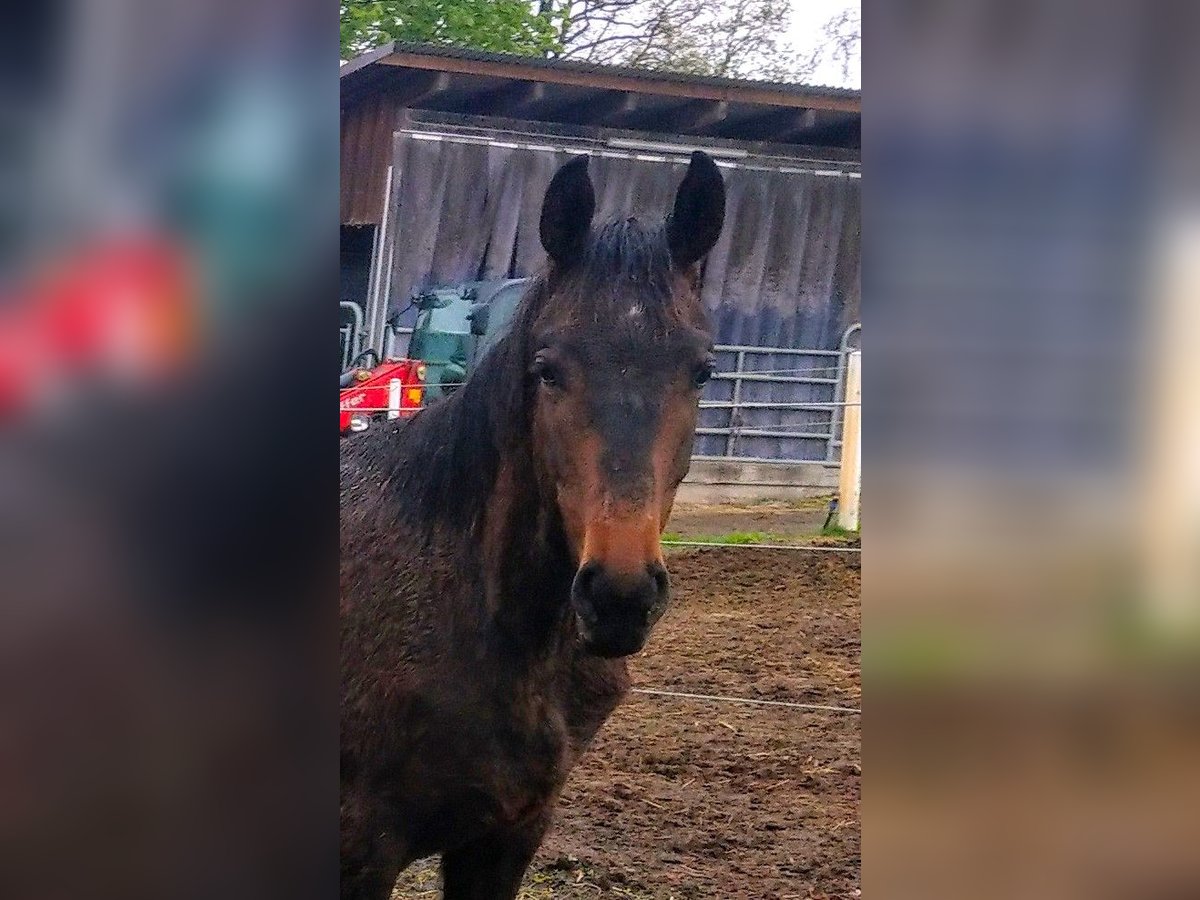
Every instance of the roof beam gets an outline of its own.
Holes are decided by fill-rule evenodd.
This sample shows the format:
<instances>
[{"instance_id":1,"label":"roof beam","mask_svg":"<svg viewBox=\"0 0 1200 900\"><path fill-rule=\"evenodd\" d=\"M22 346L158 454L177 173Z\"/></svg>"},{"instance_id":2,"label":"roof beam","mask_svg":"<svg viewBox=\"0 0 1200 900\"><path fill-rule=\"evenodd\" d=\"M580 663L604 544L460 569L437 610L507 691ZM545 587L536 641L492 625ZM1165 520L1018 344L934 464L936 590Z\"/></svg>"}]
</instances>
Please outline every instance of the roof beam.
<instances>
[{"instance_id":1,"label":"roof beam","mask_svg":"<svg viewBox=\"0 0 1200 900\"><path fill-rule=\"evenodd\" d=\"M564 103L548 111L550 117L574 124L614 127L637 115L642 105L641 100L636 94L625 92L599 91L594 94Z\"/></svg>"},{"instance_id":2,"label":"roof beam","mask_svg":"<svg viewBox=\"0 0 1200 900\"><path fill-rule=\"evenodd\" d=\"M699 100L689 100L664 108L648 108L638 119L638 124L659 131L669 131L685 133L702 132L725 120L729 113L729 104L725 101Z\"/></svg>"},{"instance_id":3,"label":"roof beam","mask_svg":"<svg viewBox=\"0 0 1200 900\"><path fill-rule=\"evenodd\" d=\"M822 118L813 123L803 125L782 135L784 140L813 144L826 144L850 146L858 146L861 140L861 124L858 116L833 116Z\"/></svg>"},{"instance_id":4,"label":"roof beam","mask_svg":"<svg viewBox=\"0 0 1200 900\"><path fill-rule=\"evenodd\" d=\"M811 126L817 119L817 111L810 109L784 109L761 113L757 113L723 121L717 131L722 136L754 140L776 140L785 134L797 132Z\"/></svg>"},{"instance_id":5,"label":"roof beam","mask_svg":"<svg viewBox=\"0 0 1200 900\"><path fill-rule=\"evenodd\" d=\"M387 96L402 106L408 106L428 100L433 97L446 92L451 86L453 78L451 74L446 72L425 72L411 79L404 79L401 83L391 86L386 90Z\"/></svg>"},{"instance_id":6,"label":"roof beam","mask_svg":"<svg viewBox=\"0 0 1200 900\"><path fill-rule=\"evenodd\" d=\"M786 107L834 110L858 113L861 105L859 98L850 96L832 96L816 92L810 93L745 82L718 85L688 79L596 71L584 71L574 68L424 54L407 51L396 51L376 61L382 65L572 85L643 94L651 94Z\"/></svg>"},{"instance_id":7,"label":"roof beam","mask_svg":"<svg viewBox=\"0 0 1200 900\"><path fill-rule=\"evenodd\" d=\"M547 92L545 82L514 81L510 84L484 95L479 106L486 110L487 114L514 117L519 117L523 113L544 103Z\"/></svg>"},{"instance_id":8,"label":"roof beam","mask_svg":"<svg viewBox=\"0 0 1200 900\"><path fill-rule=\"evenodd\" d=\"M340 65L339 78L349 75L369 65L386 57L395 51L395 41L380 46L362 54Z\"/></svg>"}]
</instances>

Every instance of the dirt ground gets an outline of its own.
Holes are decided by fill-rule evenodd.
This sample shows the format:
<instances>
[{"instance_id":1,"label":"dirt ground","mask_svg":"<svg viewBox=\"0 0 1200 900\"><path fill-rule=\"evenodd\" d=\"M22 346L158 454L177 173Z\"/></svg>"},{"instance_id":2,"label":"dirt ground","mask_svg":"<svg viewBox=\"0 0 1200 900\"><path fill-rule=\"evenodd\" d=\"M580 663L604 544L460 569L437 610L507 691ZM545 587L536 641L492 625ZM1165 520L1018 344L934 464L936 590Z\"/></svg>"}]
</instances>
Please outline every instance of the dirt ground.
<instances>
[{"instance_id":1,"label":"dirt ground","mask_svg":"<svg viewBox=\"0 0 1200 900\"><path fill-rule=\"evenodd\" d=\"M828 500L819 498L797 501L764 501L746 504L699 505L677 505L673 512L667 532L690 538L722 536L734 533L760 533L771 536L772 541L782 539L784 543L810 538L821 530L828 512Z\"/></svg>"},{"instance_id":2,"label":"dirt ground","mask_svg":"<svg viewBox=\"0 0 1200 900\"><path fill-rule=\"evenodd\" d=\"M612 897L676 900L703 898L853 898L859 894L860 723L858 714L694 700L635 693L615 712L564 789L554 826L526 878L523 900ZM657 627L646 650L630 661L636 688L859 707L859 564L857 555L732 547L678 550L668 556L675 593L672 606ZM426 861L405 872L393 898L438 897L436 861ZM713 528L712 533L744 528L702 511L703 521L672 521L679 532ZM765 531L781 531L777 517Z\"/></svg>"}]
</instances>

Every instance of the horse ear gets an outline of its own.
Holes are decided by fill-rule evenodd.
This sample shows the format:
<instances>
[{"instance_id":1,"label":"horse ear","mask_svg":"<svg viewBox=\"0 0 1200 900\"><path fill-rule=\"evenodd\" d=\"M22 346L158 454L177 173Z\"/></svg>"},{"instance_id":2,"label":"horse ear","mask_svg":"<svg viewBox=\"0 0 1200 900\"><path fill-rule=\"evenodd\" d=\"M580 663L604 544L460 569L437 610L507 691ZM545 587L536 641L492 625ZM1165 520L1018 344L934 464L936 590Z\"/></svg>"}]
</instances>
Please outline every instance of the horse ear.
<instances>
[{"instance_id":1,"label":"horse ear","mask_svg":"<svg viewBox=\"0 0 1200 900\"><path fill-rule=\"evenodd\" d=\"M562 166L552 179L544 197L540 221L540 235L543 246L555 264L563 268L576 261L583 254L595 209L595 193L587 171L589 156L583 155L574 158Z\"/></svg>"},{"instance_id":2,"label":"horse ear","mask_svg":"<svg viewBox=\"0 0 1200 900\"><path fill-rule=\"evenodd\" d=\"M667 235L672 261L677 268L686 268L707 254L717 242L723 225L725 202L725 192L723 178L711 157L698 150L692 153L688 170L678 189L673 209L667 221Z\"/></svg>"}]
</instances>

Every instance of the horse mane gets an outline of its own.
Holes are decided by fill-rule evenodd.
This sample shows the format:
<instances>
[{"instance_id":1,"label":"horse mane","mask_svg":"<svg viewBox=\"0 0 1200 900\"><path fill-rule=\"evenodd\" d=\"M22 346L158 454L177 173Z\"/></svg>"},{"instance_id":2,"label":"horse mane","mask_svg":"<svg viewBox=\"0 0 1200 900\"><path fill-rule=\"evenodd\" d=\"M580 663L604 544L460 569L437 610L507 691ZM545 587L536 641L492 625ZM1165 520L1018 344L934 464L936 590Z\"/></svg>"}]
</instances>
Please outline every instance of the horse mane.
<instances>
[{"instance_id":1,"label":"horse mane","mask_svg":"<svg viewBox=\"0 0 1200 900\"><path fill-rule=\"evenodd\" d=\"M610 222L594 232L578 264L565 273L544 273L536 277L521 299L507 332L488 352L460 390L423 411L395 430L388 441L392 484L402 498L398 512L407 525L429 534L439 523L459 532L473 529L481 523L503 460L527 461L533 391L528 371L534 349L531 345L534 325L549 301L570 304L573 319L594 323L613 332L626 326L630 287L645 313L639 327L669 328L672 288L670 255L663 227L646 227L633 218Z\"/></svg>"},{"instance_id":2,"label":"horse mane","mask_svg":"<svg viewBox=\"0 0 1200 900\"><path fill-rule=\"evenodd\" d=\"M621 289L633 285L639 302L647 306L646 313L656 319L666 320L672 294L671 259L665 231L662 227L646 227L634 217L609 222L597 230L582 256L578 269L578 288L570 301L584 316L590 313L595 320L604 321L607 312L620 314L621 310L612 308L612 301L621 299Z\"/></svg>"},{"instance_id":3,"label":"horse mane","mask_svg":"<svg viewBox=\"0 0 1200 900\"><path fill-rule=\"evenodd\" d=\"M424 531L442 522L455 530L471 529L480 522L504 456L520 452L528 434L527 373L528 361L522 353L530 310L534 309L542 285L535 283L520 302L509 332L489 350L464 385L450 396L424 410L399 429L393 481L403 496L400 512L408 524Z\"/></svg>"}]
</instances>

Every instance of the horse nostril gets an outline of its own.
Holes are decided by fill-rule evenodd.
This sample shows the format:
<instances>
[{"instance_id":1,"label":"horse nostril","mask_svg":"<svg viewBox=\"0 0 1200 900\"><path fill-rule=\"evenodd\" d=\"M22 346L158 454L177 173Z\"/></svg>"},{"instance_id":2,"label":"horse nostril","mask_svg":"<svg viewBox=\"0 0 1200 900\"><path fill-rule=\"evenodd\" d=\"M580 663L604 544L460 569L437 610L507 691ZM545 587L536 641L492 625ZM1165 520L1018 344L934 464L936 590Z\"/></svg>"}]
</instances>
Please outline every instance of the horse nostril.
<instances>
[{"instance_id":1,"label":"horse nostril","mask_svg":"<svg viewBox=\"0 0 1200 900\"><path fill-rule=\"evenodd\" d=\"M640 573L621 574L608 569L600 561L591 561L578 568L573 585L573 593L577 601L591 608L612 608L613 606L650 607L657 605L666 596L669 582L666 570L660 563L648 563Z\"/></svg>"},{"instance_id":2,"label":"horse nostril","mask_svg":"<svg viewBox=\"0 0 1200 900\"><path fill-rule=\"evenodd\" d=\"M599 575L601 571L601 566L596 562L592 561L584 564L578 571L576 577L579 584L582 589L590 588L593 583Z\"/></svg>"},{"instance_id":3,"label":"horse nostril","mask_svg":"<svg viewBox=\"0 0 1200 900\"><path fill-rule=\"evenodd\" d=\"M647 569L650 576L653 579L658 595L662 596L666 594L669 588L669 576L667 571L663 565L657 561L648 565Z\"/></svg>"},{"instance_id":4,"label":"horse nostril","mask_svg":"<svg viewBox=\"0 0 1200 900\"><path fill-rule=\"evenodd\" d=\"M573 588L577 595L591 601L597 582L601 575L602 568L599 563L592 561L584 564L576 573Z\"/></svg>"}]
</instances>

